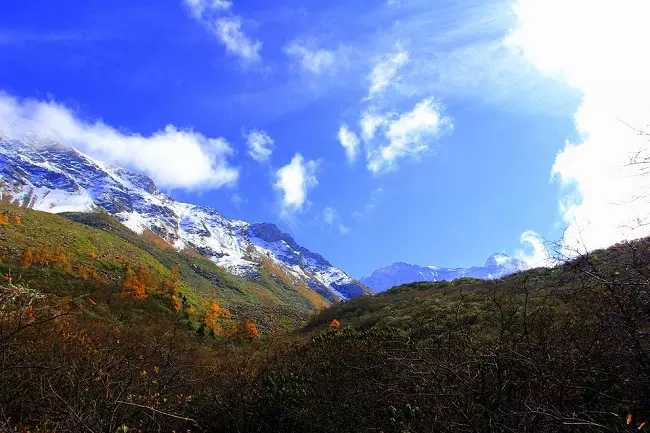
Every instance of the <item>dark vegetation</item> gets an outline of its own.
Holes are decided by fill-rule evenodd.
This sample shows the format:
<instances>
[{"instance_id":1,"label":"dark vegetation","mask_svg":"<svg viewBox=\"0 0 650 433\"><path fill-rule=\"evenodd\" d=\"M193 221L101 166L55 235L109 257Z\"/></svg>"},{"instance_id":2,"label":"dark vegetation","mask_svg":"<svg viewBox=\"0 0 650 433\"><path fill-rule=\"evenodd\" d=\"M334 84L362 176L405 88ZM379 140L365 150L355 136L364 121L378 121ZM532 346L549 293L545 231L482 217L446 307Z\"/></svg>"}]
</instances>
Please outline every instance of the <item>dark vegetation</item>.
<instances>
[{"instance_id":1,"label":"dark vegetation","mask_svg":"<svg viewBox=\"0 0 650 433\"><path fill-rule=\"evenodd\" d=\"M172 304L173 267L180 269L179 292L190 294L192 281L186 274L198 258L160 249L146 239L110 234L110 238L88 239L88 248L97 248L99 278L74 276L75 269L90 255L82 241L66 239L66 250L84 251L70 260L71 270L59 259L50 265L19 266L20 254L11 253L19 238L12 234L13 247L5 247L8 230L23 230L34 212L9 210L8 223L0 226L3 255L2 274L12 278L0 284L0 431L173 432L545 432L643 432L650 417L650 239L620 245L580 257L556 268L530 270L495 282L467 279L444 283L413 283L370 297L361 297L320 311L295 333L278 333L272 319L235 314L236 302L228 304L199 288L185 306ZM142 301L123 294L124 269L109 259L107 242L119 242L119 257L148 265L154 285L170 289L150 291ZM216 293L228 284L250 284L225 275ZM11 226L14 215L22 218L22 224ZM95 231L92 236L109 236L106 231ZM63 239L53 238L50 245L60 245Z\"/></svg>"}]
</instances>

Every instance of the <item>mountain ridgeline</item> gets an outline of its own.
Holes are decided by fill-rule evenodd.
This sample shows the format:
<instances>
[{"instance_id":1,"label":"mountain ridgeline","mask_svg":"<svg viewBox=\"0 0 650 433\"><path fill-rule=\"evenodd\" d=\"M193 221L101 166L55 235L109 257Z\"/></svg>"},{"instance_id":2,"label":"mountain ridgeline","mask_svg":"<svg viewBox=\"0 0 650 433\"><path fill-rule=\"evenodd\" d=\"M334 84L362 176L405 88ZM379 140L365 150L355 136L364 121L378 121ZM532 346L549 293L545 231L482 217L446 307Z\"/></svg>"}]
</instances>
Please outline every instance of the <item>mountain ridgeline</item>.
<instances>
[{"instance_id":1,"label":"mountain ridgeline","mask_svg":"<svg viewBox=\"0 0 650 433\"><path fill-rule=\"evenodd\" d=\"M433 266L421 266L398 262L386 267L376 270L371 276L360 278L361 282L376 292L382 292L396 286L414 282L427 282L450 281L466 277L481 279L497 279L527 269L526 263L521 260L514 258L502 253L495 253L488 258L484 266L476 266L468 268L445 268Z\"/></svg>"},{"instance_id":2,"label":"mountain ridgeline","mask_svg":"<svg viewBox=\"0 0 650 433\"><path fill-rule=\"evenodd\" d=\"M277 282L313 292L330 303L370 293L369 289L334 266L321 256L297 244L293 238L270 223L253 224L226 218L215 209L179 202L159 190L150 178L124 169L115 165L102 163L87 156L65 143L30 135L18 138L5 136L0 131L0 180L3 185L0 192L3 198L25 207L53 213L106 211L127 227L139 234L151 234L161 238L178 251L195 251L208 258L233 275L245 278L261 280L265 271Z\"/></svg>"}]
</instances>

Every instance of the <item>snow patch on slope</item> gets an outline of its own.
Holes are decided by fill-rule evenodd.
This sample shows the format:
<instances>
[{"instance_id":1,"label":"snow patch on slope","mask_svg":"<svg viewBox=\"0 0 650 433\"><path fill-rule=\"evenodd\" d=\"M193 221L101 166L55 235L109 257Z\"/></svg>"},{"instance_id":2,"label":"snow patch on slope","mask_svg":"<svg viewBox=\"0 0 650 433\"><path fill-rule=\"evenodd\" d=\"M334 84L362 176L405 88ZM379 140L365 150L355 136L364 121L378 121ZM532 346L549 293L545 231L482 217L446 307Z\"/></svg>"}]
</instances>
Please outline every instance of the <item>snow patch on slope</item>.
<instances>
[{"instance_id":1,"label":"snow patch on slope","mask_svg":"<svg viewBox=\"0 0 650 433\"><path fill-rule=\"evenodd\" d=\"M73 148L53 141L41 140L25 135L18 139L9 139L0 130L0 180L4 182L4 193L0 187L0 194L8 194L22 204L36 209L55 213L71 211L87 212L99 208L106 210L134 232L139 233L150 230L167 240L177 249L191 248L208 257L230 273L245 277L255 277L260 269L262 257L269 259L284 272L307 285L331 301L369 293L368 289L320 256L299 245L289 236L271 224L252 224L226 218L214 209L178 202L157 189L152 179L111 164L105 164L85 155Z\"/></svg>"}]
</instances>

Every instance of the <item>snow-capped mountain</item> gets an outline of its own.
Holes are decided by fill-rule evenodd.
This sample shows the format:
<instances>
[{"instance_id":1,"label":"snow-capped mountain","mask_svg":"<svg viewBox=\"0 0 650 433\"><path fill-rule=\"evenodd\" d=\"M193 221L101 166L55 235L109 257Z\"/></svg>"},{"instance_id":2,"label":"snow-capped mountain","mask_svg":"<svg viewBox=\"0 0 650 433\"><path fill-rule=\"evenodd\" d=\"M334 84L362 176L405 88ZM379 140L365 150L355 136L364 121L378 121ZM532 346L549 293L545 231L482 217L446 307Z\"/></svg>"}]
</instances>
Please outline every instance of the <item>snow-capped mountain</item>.
<instances>
[{"instance_id":1,"label":"snow-capped mountain","mask_svg":"<svg viewBox=\"0 0 650 433\"><path fill-rule=\"evenodd\" d=\"M138 234L151 229L179 250L190 248L208 257L231 273L241 276L255 278L263 264L269 261L294 284L305 284L332 302L369 293L368 289L320 256L297 244L291 236L280 231L275 225L266 223L254 224L225 218L216 209L179 202L158 190L151 178L88 157L72 147L54 140L25 135L19 138L9 137L0 132L0 195L35 209L55 213L72 211L83 212L104 209Z\"/></svg>"},{"instance_id":2,"label":"snow-capped mountain","mask_svg":"<svg viewBox=\"0 0 650 433\"><path fill-rule=\"evenodd\" d=\"M478 266L467 268L442 268L434 266L421 266L398 262L386 267L374 271L371 276L360 278L361 282L376 292L381 292L399 285L419 281L448 281L464 277L470 277L482 279L494 279L503 277L527 268L525 262L502 253L495 253L488 258L484 266Z\"/></svg>"}]
</instances>

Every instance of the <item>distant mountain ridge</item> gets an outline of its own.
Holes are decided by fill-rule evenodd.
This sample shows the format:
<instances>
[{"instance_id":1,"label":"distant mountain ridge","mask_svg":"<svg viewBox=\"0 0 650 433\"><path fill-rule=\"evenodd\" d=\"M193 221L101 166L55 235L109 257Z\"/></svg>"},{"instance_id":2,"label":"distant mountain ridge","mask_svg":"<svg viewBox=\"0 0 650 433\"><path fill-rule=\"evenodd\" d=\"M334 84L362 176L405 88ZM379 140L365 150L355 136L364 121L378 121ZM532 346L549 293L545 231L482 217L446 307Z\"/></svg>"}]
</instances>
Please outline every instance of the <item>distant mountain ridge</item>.
<instances>
[{"instance_id":1,"label":"distant mountain ridge","mask_svg":"<svg viewBox=\"0 0 650 433\"><path fill-rule=\"evenodd\" d=\"M423 266L397 262L387 267L381 268L373 272L371 276L360 278L361 282L376 292L382 292L395 286L418 281L425 281L429 282L453 280L464 277L471 277L481 279L497 279L528 268L525 262L502 253L491 254L484 266L476 266L468 268L444 268L433 266Z\"/></svg>"},{"instance_id":2,"label":"distant mountain ridge","mask_svg":"<svg viewBox=\"0 0 650 433\"><path fill-rule=\"evenodd\" d=\"M140 234L150 229L179 250L190 248L209 258L232 274L245 277L255 278L259 269L269 263L279 271L277 276L295 285L306 285L331 302L371 293L369 289L334 266L321 256L297 244L293 238L271 223L252 224L243 221L227 219L216 210L208 207L179 202L158 190L153 180L143 175L126 170L113 164L106 164L89 157L65 143L26 134L19 138L7 136L0 130L0 194L23 206L53 213L70 212L88 212L98 209L107 211L132 230Z\"/></svg>"}]
</instances>

